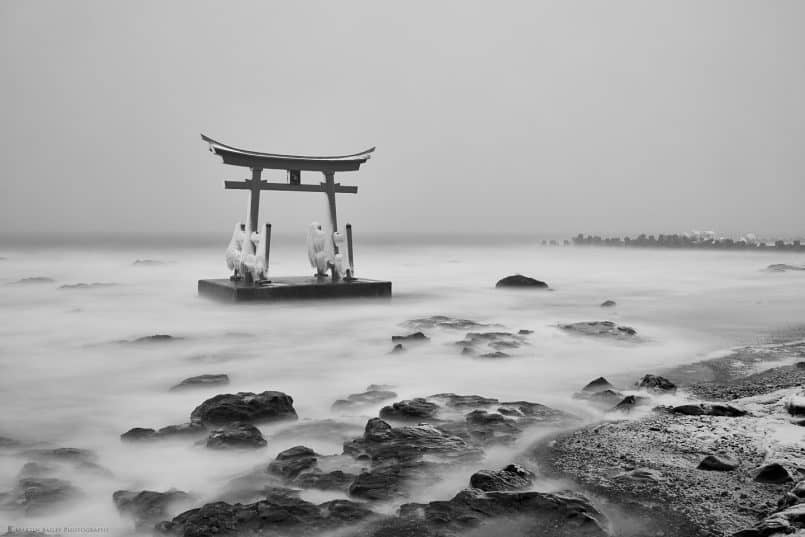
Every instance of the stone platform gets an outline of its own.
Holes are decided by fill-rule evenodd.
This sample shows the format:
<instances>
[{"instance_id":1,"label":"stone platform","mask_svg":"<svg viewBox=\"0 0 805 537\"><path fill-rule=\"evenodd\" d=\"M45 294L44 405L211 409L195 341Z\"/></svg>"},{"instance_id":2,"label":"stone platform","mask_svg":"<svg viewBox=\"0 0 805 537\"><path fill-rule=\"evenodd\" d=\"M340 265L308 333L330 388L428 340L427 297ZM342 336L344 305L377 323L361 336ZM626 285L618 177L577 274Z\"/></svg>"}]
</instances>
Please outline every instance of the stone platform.
<instances>
[{"instance_id":1,"label":"stone platform","mask_svg":"<svg viewBox=\"0 0 805 537\"><path fill-rule=\"evenodd\" d=\"M278 277L270 279L270 283L263 285L256 285L228 279L204 279L198 281L198 292L200 296L227 301L265 301L305 299L359 298L364 297L391 297L392 282L364 279L357 279L350 281L340 281L334 282L329 278L318 279L312 276L303 277Z\"/></svg>"}]
</instances>

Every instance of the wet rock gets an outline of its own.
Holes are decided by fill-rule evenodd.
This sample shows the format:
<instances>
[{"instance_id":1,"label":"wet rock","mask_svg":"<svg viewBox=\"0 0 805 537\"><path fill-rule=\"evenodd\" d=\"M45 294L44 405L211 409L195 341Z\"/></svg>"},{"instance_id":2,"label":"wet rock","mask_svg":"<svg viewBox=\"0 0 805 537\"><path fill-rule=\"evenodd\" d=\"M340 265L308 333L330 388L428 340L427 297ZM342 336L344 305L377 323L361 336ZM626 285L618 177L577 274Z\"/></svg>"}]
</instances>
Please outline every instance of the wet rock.
<instances>
[{"instance_id":1,"label":"wet rock","mask_svg":"<svg viewBox=\"0 0 805 537\"><path fill-rule=\"evenodd\" d=\"M786 401L785 406L788 413L793 416L801 416L805 415L805 394L801 393L796 395L792 396Z\"/></svg>"},{"instance_id":2,"label":"wet rock","mask_svg":"<svg viewBox=\"0 0 805 537\"><path fill-rule=\"evenodd\" d=\"M472 475L470 479L470 486L484 491L495 491L518 490L526 489L532 485L535 475L527 469L515 464L511 464L498 471L488 470L481 470Z\"/></svg>"},{"instance_id":3,"label":"wet rock","mask_svg":"<svg viewBox=\"0 0 805 537\"><path fill-rule=\"evenodd\" d=\"M230 380L227 374L204 374L187 378L170 388L172 390L178 390L190 388L217 386L229 384Z\"/></svg>"},{"instance_id":4,"label":"wet rock","mask_svg":"<svg viewBox=\"0 0 805 537\"><path fill-rule=\"evenodd\" d=\"M516 420L498 413L490 413L484 410L476 410L467 414L465 418L470 436L475 440L483 443L498 442L512 442L522 430L518 425Z\"/></svg>"},{"instance_id":5,"label":"wet rock","mask_svg":"<svg viewBox=\"0 0 805 537\"><path fill-rule=\"evenodd\" d=\"M615 480L644 481L659 482L664 479L663 474L659 471L648 468L637 468L626 471L615 476Z\"/></svg>"},{"instance_id":6,"label":"wet rock","mask_svg":"<svg viewBox=\"0 0 805 537\"><path fill-rule=\"evenodd\" d=\"M126 515L132 518L137 529L151 529L157 523L173 515L176 507L188 503L192 498L185 492L173 489L165 492L161 492L145 490L139 492L124 490L119 490L113 493L112 498L117 509L122 515Z\"/></svg>"},{"instance_id":7,"label":"wet rock","mask_svg":"<svg viewBox=\"0 0 805 537\"><path fill-rule=\"evenodd\" d=\"M207 400L193 410L190 417L191 421L207 425L224 425L237 422L255 423L298 419L291 397L281 392L273 391L266 391L259 394L248 392L241 392L234 394L221 394Z\"/></svg>"},{"instance_id":8,"label":"wet rock","mask_svg":"<svg viewBox=\"0 0 805 537\"><path fill-rule=\"evenodd\" d=\"M189 422L183 424L171 425L160 428L157 432L157 437L160 438L185 437L192 437L199 436L207 432L207 428L202 424L198 422Z\"/></svg>"},{"instance_id":9,"label":"wet rock","mask_svg":"<svg viewBox=\"0 0 805 537\"><path fill-rule=\"evenodd\" d=\"M338 470L328 472L314 471L303 473L293 480L293 485L303 488L323 490L346 490L355 480L358 475Z\"/></svg>"},{"instance_id":10,"label":"wet rock","mask_svg":"<svg viewBox=\"0 0 805 537\"><path fill-rule=\"evenodd\" d=\"M677 388L675 384L674 384L664 377L651 374L646 374L637 384L638 389L661 393L663 392L670 393L675 393Z\"/></svg>"},{"instance_id":11,"label":"wet rock","mask_svg":"<svg viewBox=\"0 0 805 537\"><path fill-rule=\"evenodd\" d=\"M614 386L609 383L604 377L599 377L590 382L583 388L582 387L582 392L598 392L606 390L613 390Z\"/></svg>"},{"instance_id":12,"label":"wet rock","mask_svg":"<svg viewBox=\"0 0 805 537\"><path fill-rule=\"evenodd\" d=\"M392 336L392 342L398 341L397 342L403 341L408 342L420 342L429 341L430 337L429 339L423 332L419 331L414 333L402 336Z\"/></svg>"},{"instance_id":13,"label":"wet rock","mask_svg":"<svg viewBox=\"0 0 805 537\"><path fill-rule=\"evenodd\" d=\"M402 343L397 343L392 349L391 354L396 354L401 353L405 351L405 348Z\"/></svg>"},{"instance_id":14,"label":"wet rock","mask_svg":"<svg viewBox=\"0 0 805 537\"><path fill-rule=\"evenodd\" d=\"M772 264L767 267L766 271L774 272L799 271L805 271L805 266L794 265L788 264Z\"/></svg>"},{"instance_id":15,"label":"wet rock","mask_svg":"<svg viewBox=\"0 0 805 537\"><path fill-rule=\"evenodd\" d=\"M24 477L19 479L14 489L4 495L0 495L0 510L19 510L30 516L49 514L54 510L68 507L73 502L80 499L83 495L80 490L66 480L49 477Z\"/></svg>"},{"instance_id":16,"label":"wet rock","mask_svg":"<svg viewBox=\"0 0 805 537\"><path fill-rule=\"evenodd\" d=\"M0 449L7 448L15 448L20 446L21 442L12 438L4 436L0 436Z\"/></svg>"},{"instance_id":17,"label":"wet rock","mask_svg":"<svg viewBox=\"0 0 805 537\"><path fill-rule=\"evenodd\" d=\"M592 393L586 392L574 394L574 397L578 399L583 399L602 407L603 408L611 408L624 398L623 394L614 390L608 389Z\"/></svg>"},{"instance_id":18,"label":"wet rock","mask_svg":"<svg viewBox=\"0 0 805 537\"><path fill-rule=\"evenodd\" d=\"M228 425L224 428L212 430L209 435L206 441L206 447L213 449L252 449L265 447L267 443L261 432L254 425L247 423L234 423Z\"/></svg>"},{"instance_id":19,"label":"wet rock","mask_svg":"<svg viewBox=\"0 0 805 537\"><path fill-rule=\"evenodd\" d=\"M518 335L529 335L534 333L534 331L532 330L525 329L522 329L518 330Z\"/></svg>"},{"instance_id":20,"label":"wet rock","mask_svg":"<svg viewBox=\"0 0 805 537\"><path fill-rule=\"evenodd\" d=\"M406 323L412 328L419 330L423 330L430 329L435 327L462 330L466 330L484 327L489 325L469 320L440 315L436 315L430 317L410 320Z\"/></svg>"},{"instance_id":21,"label":"wet rock","mask_svg":"<svg viewBox=\"0 0 805 537\"><path fill-rule=\"evenodd\" d=\"M679 405L672 408L671 411L678 414L693 415L707 415L714 416L737 417L745 416L748 412L728 404L712 403L701 403L699 404L691 404Z\"/></svg>"},{"instance_id":22,"label":"wet rock","mask_svg":"<svg viewBox=\"0 0 805 537\"><path fill-rule=\"evenodd\" d=\"M629 338L636 335L636 330L628 326L618 325L611 321L588 321L586 322L580 322L560 324L559 328L566 331L583 335L622 338Z\"/></svg>"},{"instance_id":23,"label":"wet rock","mask_svg":"<svg viewBox=\"0 0 805 537\"><path fill-rule=\"evenodd\" d=\"M128 442L135 442L152 441L157 440L158 437L156 429L149 428L135 427L120 435L121 440Z\"/></svg>"},{"instance_id":24,"label":"wet rock","mask_svg":"<svg viewBox=\"0 0 805 537\"><path fill-rule=\"evenodd\" d=\"M334 402L332 406L332 410L347 410L359 407L377 404L390 399L397 397L396 393L392 391L382 390L369 390L363 393L351 394L345 399L341 399Z\"/></svg>"},{"instance_id":25,"label":"wet rock","mask_svg":"<svg viewBox=\"0 0 805 537\"><path fill-rule=\"evenodd\" d=\"M280 452L274 461L269 464L267 471L272 474L280 476L287 480L291 480L297 477L301 473L315 467L318 461L316 453L310 448L299 445Z\"/></svg>"},{"instance_id":26,"label":"wet rock","mask_svg":"<svg viewBox=\"0 0 805 537\"><path fill-rule=\"evenodd\" d=\"M448 459L476 457L481 453L479 449L471 445L464 439L427 424L420 424L412 426L393 427L379 418L372 418L367 423L363 437L344 443L344 453L358 459L367 459L377 463L388 461L400 461L418 459L426 455Z\"/></svg>"},{"instance_id":27,"label":"wet rock","mask_svg":"<svg viewBox=\"0 0 805 537\"><path fill-rule=\"evenodd\" d=\"M368 520L374 516L373 512L361 504L347 500L334 500L316 505L289 494L275 493L269 495L263 500L248 504L217 502L207 504L199 508L189 510L168 521L158 524L156 529L159 533L187 537L200 537L210 535L228 536L245 535L279 536L296 535L311 535Z\"/></svg>"},{"instance_id":28,"label":"wet rock","mask_svg":"<svg viewBox=\"0 0 805 537\"><path fill-rule=\"evenodd\" d=\"M729 457L721 455L708 455L701 461L697 467L697 469L711 471L732 471L738 468L738 463Z\"/></svg>"},{"instance_id":29,"label":"wet rock","mask_svg":"<svg viewBox=\"0 0 805 537\"><path fill-rule=\"evenodd\" d=\"M799 361L794 364L794 367L797 369L805 369L805 361Z\"/></svg>"},{"instance_id":30,"label":"wet rock","mask_svg":"<svg viewBox=\"0 0 805 537\"><path fill-rule=\"evenodd\" d=\"M174 342L183 339L183 338L176 337L168 334L155 334L153 335L145 336L137 338L133 340L129 341L129 343L137 344L158 343Z\"/></svg>"},{"instance_id":31,"label":"wet rock","mask_svg":"<svg viewBox=\"0 0 805 537\"><path fill-rule=\"evenodd\" d=\"M60 285L59 289L66 290L92 289L95 288L112 287L118 285L114 283L108 282L97 282L89 283L79 282L81 283L69 284Z\"/></svg>"},{"instance_id":32,"label":"wet rock","mask_svg":"<svg viewBox=\"0 0 805 537\"><path fill-rule=\"evenodd\" d=\"M381 409L379 414L380 418L400 421L425 420L434 418L440 407L437 404L430 402L423 398L415 398L410 400L405 400L396 402L389 406L386 406Z\"/></svg>"},{"instance_id":33,"label":"wet rock","mask_svg":"<svg viewBox=\"0 0 805 537\"><path fill-rule=\"evenodd\" d=\"M366 500L381 501L405 497L411 481L427 475L426 468L432 465L417 461L409 460L401 463L383 464L374 467L357 475L349 487L348 491L350 496Z\"/></svg>"},{"instance_id":34,"label":"wet rock","mask_svg":"<svg viewBox=\"0 0 805 537\"><path fill-rule=\"evenodd\" d=\"M583 496L571 494L553 494L538 492L486 492L476 489L466 489L447 501L436 501L425 504L406 504L400 507L400 522L420 521L424 526L411 533L400 533L388 532L381 535L452 536L464 535L469 529L493 523L497 529L495 535L529 536L548 535L555 537L569 537L606 536L610 534L604 529L608 524L606 518Z\"/></svg>"},{"instance_id":35,"label":"wet rock","mask_svg":"<svg viewBox=\"0 0 805 537\"><path fill-rule=\"evenodd\" d=\"M649 404L651 400L650 398L641 396L630 395L625 397L616 405L610 410L613 411L624 412L628 413L638 407L645 406Z\"/></svg>"},{"instance_id":36,"label":"wet rock","mask_svg":"<svg viewBox=\"0 0 805 537\"><path fill-rule=\"evenodd\" d=\"M64 447L59 448L40 448L23 451L23 455L33 460L51 462L66 462L76 464L92 464L96 461L97 457L93 452L87 449Z\"/></svg>"},{"instance_id":37,"label":"wet rock","mask_svg":"<svg viewBox=\"0 0 805 537\"><path fill-rule=\"evenodd\" d=\"M509 401L501 403L501 407L497 410L502 414L504 414L503 410L516 410L530 422L537 422L556 423L576 419L574 416L559 410L554 409L543 404L525 401Z\"/></svg>"},{"instance_id":38,"label":"wet rock","mask_svg":"<svg viewBox=\"0 0 805 537\"><path fill-rule=\"evenodd\" d=\"M449 407L456 408L477 407L494 405L499 403L499 400L495 398L489 398L477 395L459 395L452 393L441 393L430 396L431 399L436 399L444 401L445 405Z\"/></svg>"},{"instance_id":39,"label":"wet rock","mask_svg":"<svg viewBox=\"0 0 805 537\"><path fill-rule=\"evenodd\" d=\"M606 300L599 305L602 307L612 307L616 306L616 302L612 300Z\"/></svg>"},{"instance_id":40,"label":"wet rock","mask_svg":"<svg viewBox=\"0 0 805 537\"><path fill-rule=\"evenodd\" d=\"M42 477L53 473L55 467L35 462L26 462L20 470L17 475L18 478L33 477Z\"/></svg>"},{"instance_id":41,"label":"wet rock","mask_svg":"<svg viewBox=\"0 0 805 537\"><path fill-rule=\"evenodd\" d=\"M462 340L455 343L459 346L477 349L485 346L491 349L497 350L518 348L527 342L525 337L521 335L508 332L495 331L493 332L468 332Z\"/></svg>"},{"instance_id":42,"label":"wet rock","mask_svg":"<svg viewBox=\"0 0 805 537\"><path fill-rule=\"evenodd\" d=\"M758 468L753 475L754 482L781 484L793 480L787 469L778 463L769 463Z\"/></svg>"},{"instance_id":43,"label":"wet rock","mask_svg":"<svg viewBox=\"0 0 805 537\"><path fill-rule=\"evenodd\" d=\"M547 283L536 279L519 274L508 276L503 278L496 283L496 287L524 287L542 289L548 288Z\"/></svg>"}]
</instances>

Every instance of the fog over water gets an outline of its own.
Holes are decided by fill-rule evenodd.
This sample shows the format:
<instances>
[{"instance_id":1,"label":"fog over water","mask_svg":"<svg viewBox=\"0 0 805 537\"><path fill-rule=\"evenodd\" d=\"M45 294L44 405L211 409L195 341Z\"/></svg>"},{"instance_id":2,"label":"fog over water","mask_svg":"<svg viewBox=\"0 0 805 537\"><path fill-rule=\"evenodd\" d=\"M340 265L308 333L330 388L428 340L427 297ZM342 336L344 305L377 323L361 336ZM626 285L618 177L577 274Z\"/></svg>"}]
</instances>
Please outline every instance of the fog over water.
<instances>
[{"instance_id":1,"label":"fog over water","mask_svg":"<svg viewBox=\"0 0 805 537\"><path fill-rule=\"evenodd\" d=\"M35 519L11 518L14 525L77 524L127 529L110 500L116 489L187 490L209 499L220 493L228 479L270 460L279 451L302 442L321 453L340 453L343 440L358 436L378 407L344 418L330 413L332 401L376 383L394 385L400 399L450 391L545 403L593 419L592 410L571 398L572 393L598 375L629 381L663 367L695 361L730 346L761 341L763 335L798 324L805 312L805 292L801 273L769 273L762 269L780 260L780 254L762 253L539 247L534 240L516 244L449 244L412 240L386 245L373 241L356 245L357 275L394 281L393 300L224 305L196 296L197 278L224 276L223 247L139 244L109 248L63 245L58 248L7 243L0 252L0 379L1 435L43 445L91 448L109 474L80 471L71 480L87 494L76 508ZM135 426L156 427L185 422L195 405L219 392L281 390L292 396L301 421L260 427L269 442L266 449L234 454L205 449L187 440L142 444L122 444L118 435ZM506 330L531 329L527 346L514 350L510 359L487 360L462 356L454 342L463 338L464 331L430 329L431 342L392 356L390 336L410 332L403 322L437 313L502 325ZM531 436L510 447L490 450L485 461L443 477L442 482L415 490L414 499L445 499L461 489L474 469L509 463L527 449ZM558 322L608 319L637 328L640 342L613 342L571 336L555 328ZM272 252L273 275L306 273L310 271L301 241L281 241ZM549 281L552 291L504 290L493 287L497 278L520 271ZM205 373L228 373L230 386L170 393L169 387L185 377ZM0 456L0 491L12 488L24 459L8 454ZM286 432L291 427L336 417L342 425L330 432ZM170 334L182 340L138 345L121 342L154 334ZM116 284L83 289L60 289L61 285L83 282ZM54 282L18 283L20 279L38 276L52 278ZM138 258L162 261L157 266L133 265ZM605 299L617 300L617 308L604 310L598 305ZM801 256L786 255L785 263L801 261ZM539 481L536 488L551 488L553 484ZM322 493L304 493L317 500Z\"/></svg>"}]
</instances>

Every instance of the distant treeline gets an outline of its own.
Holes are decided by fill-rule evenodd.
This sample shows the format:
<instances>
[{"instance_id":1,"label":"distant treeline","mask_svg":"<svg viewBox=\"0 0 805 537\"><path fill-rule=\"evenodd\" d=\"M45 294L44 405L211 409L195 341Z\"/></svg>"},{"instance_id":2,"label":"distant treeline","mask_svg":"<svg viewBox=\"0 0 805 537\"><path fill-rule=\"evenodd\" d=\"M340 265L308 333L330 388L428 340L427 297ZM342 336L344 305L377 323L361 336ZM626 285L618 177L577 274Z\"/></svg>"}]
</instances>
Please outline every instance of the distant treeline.
<instances>
[{"instance_id":1,"label":"distant treeline","mask_svg":"<svg viewBox=\"0 0 805 537\"><path fill-rule=\"evenodd\" d=\"M799 239L787 242L782 240L764 241L743 238L737 240L729 238L715 238L706 236L682 234L660 235L650 235L642 234L634 238L626 237L622 238L618 237L607 238L605 237L579 234L571 240L574 245L593 246L638 247L689 248L723 249L763 250L767 249L805 252L805 247ZM563 242L568 245L568 240Z\"/></svg>"}]
</instances>

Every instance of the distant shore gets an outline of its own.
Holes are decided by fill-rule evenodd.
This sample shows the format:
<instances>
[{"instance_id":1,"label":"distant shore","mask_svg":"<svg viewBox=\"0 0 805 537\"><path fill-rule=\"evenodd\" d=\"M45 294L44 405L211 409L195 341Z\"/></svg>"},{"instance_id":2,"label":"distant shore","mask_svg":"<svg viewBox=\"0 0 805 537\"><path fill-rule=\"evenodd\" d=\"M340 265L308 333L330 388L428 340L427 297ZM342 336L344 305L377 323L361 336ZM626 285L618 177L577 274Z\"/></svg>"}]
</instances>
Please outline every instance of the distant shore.
<instances>
[{"instance_id":1,"label":"distant shore","mask_svg":"<svg viewBox=\"0 0 805 537\"><path fill-rule=\"evenodd\" d=\"M717 238L712 234L667 234L651 235L641 234L636 237L604 237L579 234L570 240L563 241L564 245L591 246L631 247L652 248L677 248L694 249L792 252L805 253L805 246L800 239L787 241L782 239L762 240L751 238L732 239L723 237ZM557 241L543 241L544 245L557 245Z\"/></svg>"}]
</instances>

